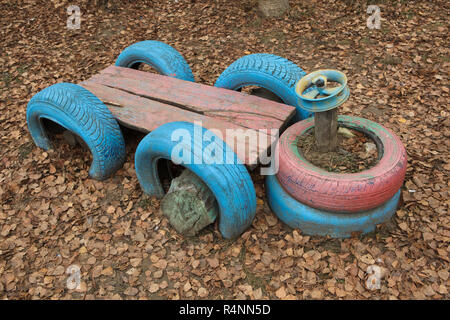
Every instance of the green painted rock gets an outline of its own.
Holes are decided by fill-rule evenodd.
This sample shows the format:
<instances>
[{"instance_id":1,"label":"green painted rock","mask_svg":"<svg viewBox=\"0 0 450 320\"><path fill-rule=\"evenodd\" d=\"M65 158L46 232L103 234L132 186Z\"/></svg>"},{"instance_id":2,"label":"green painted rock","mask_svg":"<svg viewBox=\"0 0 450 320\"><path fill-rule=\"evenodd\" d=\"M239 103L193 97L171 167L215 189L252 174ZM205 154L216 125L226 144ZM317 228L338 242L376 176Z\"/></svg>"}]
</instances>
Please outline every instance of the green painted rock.
<instances>
[{"instance_id":1,"label":"green painted rock","mask_svg":"<svg viewBox=\"0 0 450 320\"><path fill-rule=\"evenodd\" d=\"M217 216L219 211L217 202L214 196L205 183L189 170L186 168L180 176L172 180L170 188L168 192L161 201L161 208L163 215L167 217L171 225L181 234L189 236L194 236L201 230L208 225L214 222Z\"/></svg>"}]
</instances>

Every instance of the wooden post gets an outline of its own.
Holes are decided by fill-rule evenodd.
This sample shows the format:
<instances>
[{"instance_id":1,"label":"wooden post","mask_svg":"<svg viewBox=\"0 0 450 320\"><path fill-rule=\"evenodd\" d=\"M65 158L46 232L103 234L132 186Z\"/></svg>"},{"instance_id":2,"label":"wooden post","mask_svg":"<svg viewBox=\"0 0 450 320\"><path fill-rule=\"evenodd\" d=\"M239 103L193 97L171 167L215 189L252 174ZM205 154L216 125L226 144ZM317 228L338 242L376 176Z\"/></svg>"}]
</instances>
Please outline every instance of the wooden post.
<instances>
[{"instance_id":1,"label":"wooden post","mask_svg":"<svg viewBox=\"0 0 450 320\"><path fill-rule=\"evenodd\" d=\"M316 144L318 148L319 152L327 152L336 150L338 145L337 132L337 114L337 108L335 108L330 110L322 112L316 112L314 116L315 130L314 128L315 134Z\"/></svg>"},{"instance_id":2,"label":"wooden post","mask_svg":"<svg viewBox=\"0 0 450 320\"><path fill-rule=\"evenodd\" d=\"M207 186L202 180L189 170L185 169L180 176L172 180L170 188L168 192L161 201L161 209L164 215L169 219L169 223L181 234L189 236L194 236L201 230L208 225L214 222L219 212L218 204L215 197Z\"/></svg>"}]
</instances>

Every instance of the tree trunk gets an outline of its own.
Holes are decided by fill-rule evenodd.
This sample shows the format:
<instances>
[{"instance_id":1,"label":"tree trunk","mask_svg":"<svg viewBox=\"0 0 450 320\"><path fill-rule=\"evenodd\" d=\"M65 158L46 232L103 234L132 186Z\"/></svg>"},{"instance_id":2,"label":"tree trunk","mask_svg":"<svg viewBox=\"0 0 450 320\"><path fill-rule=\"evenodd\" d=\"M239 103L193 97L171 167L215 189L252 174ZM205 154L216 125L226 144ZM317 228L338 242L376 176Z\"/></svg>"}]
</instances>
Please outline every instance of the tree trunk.
<instances>
[{"instance_id":1,"label":"tree trunk","mask_svg":"<svg viewBox=\"0 0 450 320\"><path fill-rule=\"evenodd\" d=\"M282 15L287 11L288 11L290 7L289 4L289 0L259 0L258 3L259 10L260 10L262 14L266 17L278 17Z\"/></svg>"}]
</instances>

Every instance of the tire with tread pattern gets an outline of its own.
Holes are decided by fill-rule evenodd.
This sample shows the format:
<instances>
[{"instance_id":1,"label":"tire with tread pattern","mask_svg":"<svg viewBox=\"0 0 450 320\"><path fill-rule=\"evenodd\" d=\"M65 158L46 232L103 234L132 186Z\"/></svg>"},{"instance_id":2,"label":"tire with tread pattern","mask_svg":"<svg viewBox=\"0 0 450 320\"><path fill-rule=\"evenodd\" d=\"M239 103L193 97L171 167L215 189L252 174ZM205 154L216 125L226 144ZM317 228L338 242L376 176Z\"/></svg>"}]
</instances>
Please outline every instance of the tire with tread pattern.
<instances>
[{"instance_id":1,"label":"tire with tread pattern","mask_svg":"<svg viewBox=\"0 0 450 320\"><path fill-rule=\"evenodd\" d=\"M36 145L45 150L51 149L52 147L42 120L47 119L52 121L79 136L86 144L90 150L93 158L89 173L92 178L100 180L106 179L116 171L121 168L126 158L124 138L117 122L107 107L93 94L79 85L68 83L59 83L44 89L32 97L27 106L27 122L30 133Z\"/></svg>"},{"instance_id":2,"label":"tire with tread pattern","mask_svg":"<svg viewBox=\"0 0 450 320\"><path fill-rule=\"evenodd\" d=\"M159 159L171 160L187 168L199 177L209 188L214 195L219 206L219 229L225 238L234 238L238 236L250 226L256 212L256 195L252 180L246 168L230 147L212 132L204 128L188 122L171 122L163 125L150 132L138 145L135 155L135 166L137 176L144 193L161 198L165 195L157 170L157 163ZM206 153L206 149L221 153L223 161L227 160L226 163L218 163ZM188 157L185 163L180 163L182 158L175 160L172 153L179 154L174 149L182 146L183 157ZM194 137L204 137L208 133L212 142L206 145ZM180 133L188 140L176 141L172 137L180 138Z\"/></svg>"},{"instance_id":3,"label":"tire with tread pattern","mask_svg":"<svg viewBox=\"0 0 450 320\"><path fill-rule=\"evenodd\" d=\"M220 75L214 86L234 90L238 90L243 87L252 85L266 89L278 96L284 103L295 107L297 111L296 116L296 122L309 117L313 114L305 110L300 107L297 96L295 92L295 84L306 74L301 68L291 61L276 55L263 53L257 53L244 56L234 62Z\"/></svg>"},{"instance_id":4,"label":"tire with tread pattern","mask_svg":"<svg viewBox=\"0 0 450 320\"><path fill-rule=\"evenodd\" d=\"M279 168L277 177L282 187L296 200L310 207L333 212L354 213L372 209L381 205L393 197L403 184L407 166L407 155L406 150L399 138L391 131L377 123L363 118L340 115L338 119L338 125L360 131L372 138L378 149L379 159L374 167L355 173L332 173L318 167L307 161L303 154L297 150L298 138L314 128L314 118L304 120L289 127L281 136L276 147L279 154Z\"/></svg>"},{"instance_id":5,"label":"tire with tread pattern","mask_svg":"<svg viewBox=\"0 0 450 320\"><path fill-rule=\"evenodd\" d=\"M342 213L330 212L313 208L306 205L296 200L282 188L276 176L266 176L266 192L269 205L279 219L292 228L301 229L303 234L311 235L330 236L334 238L350 238L354 232L363 234L374 231L377 225L387 222L395 214L399 200L401 191L399 190L385 203L373 209L357 213Z\"/></svg>"},{"instance_id":6,"label":"tire with tread pattern","mask_svg":"<svg viewBox=\"0 0 450 320\"><path fill-rule=\"evenodd\" d=\"M115 65L120 67L133 68L137 69L140 63L144 63L149 65L158 71L160 74L176 78L187 81L195 81L191 70L188 64L184 58L176 49L165 43L153 40L148 40L136 43L124 49L117 59Z\"/></svg>"}]
</instances>

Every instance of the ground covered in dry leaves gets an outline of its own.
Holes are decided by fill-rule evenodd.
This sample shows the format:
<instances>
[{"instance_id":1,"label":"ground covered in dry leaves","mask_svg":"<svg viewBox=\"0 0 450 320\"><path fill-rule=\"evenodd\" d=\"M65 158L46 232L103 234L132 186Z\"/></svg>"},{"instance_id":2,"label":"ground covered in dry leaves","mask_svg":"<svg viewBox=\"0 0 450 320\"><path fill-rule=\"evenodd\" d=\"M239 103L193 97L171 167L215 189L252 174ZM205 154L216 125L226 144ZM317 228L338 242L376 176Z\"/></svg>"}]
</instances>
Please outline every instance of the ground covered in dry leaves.
<instances>
[{"instance_id":1,"label":"ground covered in dry leaves","mask_svg":"<svg viewBox=\"0 0 450 320\"><path fill-rule=\"evenodd\" d=\"M291 1L291 12L282 18L263 19L258 15L254 1L203 0L131 1L99 9L85 0L20 1L2 0L0 6L0 124L0 298L9 299L158 299L268 299L449 299L449 239L448 190L450 121L448 107L449 94L448 1L369 1L381 7L381 29L367 29L366 1ZM134 169L134 153L139 137L125 130L128 158L124 167L111 179L100 183L88 178L90 154L79 147L73 148L58 140L54 151L44 153L32 143L25 121L26 104L35 93L56 82L79 82L111 64L126 46L145 39L157 39L171 44L186 57L198 82L212 85L223 70L236 59L248 53L267 52L289 58L307 71L323 68L336 68L348 74L351 97L340 109L341 113L361 116L384 124L400 136L408 151L408 167L403 194L403 202L392 221L366 236L343 240L307 236L284 225L267 207L262 177L253 175L258 198L258 209L252 227L234 242L223 239L215 226L210 226L195 238L184 238L176 233L159 212L159 201L142 195ZM373 264L383 267L385 274L379 290L366 289L367 267ZM81 30L67 30L66 25L68 4L79 4L82 13ZM80 266L82 283L79 290L66 289L67 269L70 265Z\"/></svg>"}]
</instances>

